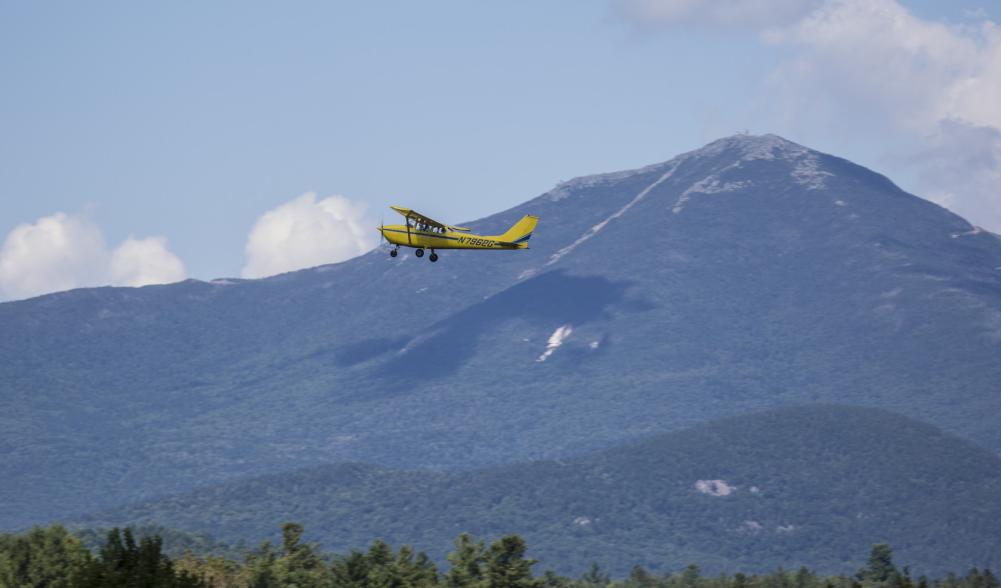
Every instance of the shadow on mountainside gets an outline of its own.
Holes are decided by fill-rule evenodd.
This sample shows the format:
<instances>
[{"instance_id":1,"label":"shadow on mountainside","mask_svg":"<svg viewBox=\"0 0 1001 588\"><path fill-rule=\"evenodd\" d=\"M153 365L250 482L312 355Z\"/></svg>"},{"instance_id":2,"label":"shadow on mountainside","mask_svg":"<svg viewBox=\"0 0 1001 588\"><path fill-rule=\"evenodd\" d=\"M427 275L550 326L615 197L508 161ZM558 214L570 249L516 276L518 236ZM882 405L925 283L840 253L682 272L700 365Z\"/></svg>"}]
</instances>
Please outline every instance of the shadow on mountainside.
<instances>
[{"instance_id":1,"label":"shadow on mountainside","mask_svg":"<svg viewBox=\"0 0 1001 588\"><path fill-rule=\"evenodd\" d=\"M338 364L345 366L355 365L395 351L394 356L377 366L377 379L397 379L402 382L443 377L454 373L473 355L481 338L489 335L501 324L511 320L521 320L538 323L579 325L606 317L609 308L616 307L626 311L649 308L649 303L625 298L631 283L623 281L612 281L598 276L572 276L556 270L534 277L467 308L428 328L426 332L402 339L375 338L342 347L336 353Z\"/></svg>"}]
</instances>

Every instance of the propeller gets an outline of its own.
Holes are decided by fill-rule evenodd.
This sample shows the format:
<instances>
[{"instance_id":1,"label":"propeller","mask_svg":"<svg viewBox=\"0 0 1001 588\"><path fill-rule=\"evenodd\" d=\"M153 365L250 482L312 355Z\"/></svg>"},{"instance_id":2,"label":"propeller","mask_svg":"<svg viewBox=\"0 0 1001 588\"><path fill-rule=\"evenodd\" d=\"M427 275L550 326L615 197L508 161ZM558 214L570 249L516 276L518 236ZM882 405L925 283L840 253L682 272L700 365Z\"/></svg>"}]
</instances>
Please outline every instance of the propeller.
<instances>
[{"instance_id":1,"label":"propeller","mask_svg":"<svg viewBox=\"0 0 1001 588\"><path fill-rule=\"evenodd\" d=\"M385 235L384 230L384 218L380 216L380 225L379 229L380 235L380 249L389 242ZM390 248L390 258L397 258L397 252L398 246L394 248Z\"/></svg>"}]
</instances>

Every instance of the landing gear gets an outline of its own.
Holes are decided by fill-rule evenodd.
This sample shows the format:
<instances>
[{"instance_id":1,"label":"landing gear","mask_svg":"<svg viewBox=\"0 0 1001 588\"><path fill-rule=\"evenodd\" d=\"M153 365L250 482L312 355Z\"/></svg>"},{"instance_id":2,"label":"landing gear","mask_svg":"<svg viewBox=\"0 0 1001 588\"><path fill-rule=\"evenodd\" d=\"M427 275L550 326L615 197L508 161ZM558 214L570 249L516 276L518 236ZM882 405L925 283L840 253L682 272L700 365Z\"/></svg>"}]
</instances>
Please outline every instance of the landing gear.
<instances>
[{"instance_id":1,"label":"landing gear","mask_svg":"<svg viewBox=\"0 0 1001 588\"><path fill-rule=\"evenodd\" d=\"M414 251L414 255L418 258L424 257L425 251L423 248L418 248ZM437 253L433 250L430 251L429 260L432 262L436 262L439 257ZM390 256L394 258L398 256L398 247L390 250Z\"/></svg>"}]
</instances>

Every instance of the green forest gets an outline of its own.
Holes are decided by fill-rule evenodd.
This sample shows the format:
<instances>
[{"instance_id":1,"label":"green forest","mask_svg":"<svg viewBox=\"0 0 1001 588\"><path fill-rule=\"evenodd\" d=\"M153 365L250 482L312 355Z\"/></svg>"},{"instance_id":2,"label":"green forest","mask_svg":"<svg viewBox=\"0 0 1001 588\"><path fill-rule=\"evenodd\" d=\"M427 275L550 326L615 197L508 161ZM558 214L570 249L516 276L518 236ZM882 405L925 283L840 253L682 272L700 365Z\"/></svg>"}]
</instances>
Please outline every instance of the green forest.
<instances>
[{"instance_id":1,"label":"green forest","mask_svg":"<svg viewBox=\"0 0 1001 588\"><path fill-rule=\"evenodd\" d=\"M782 565L806 565L824 574L849 573L872 543L890 543L900 559L913 563L914 573L935 576L973 566L999 568L1001 534L1001 460L997 455L931 426L886 411L859 407L811 406L748 414L642 439L630 444L565 459L512 464L471 471L398 470L363 464L334 464L229 482L58 522L74 528L102 529L157 526L170 555L179 555L185 547L202 554L209 548L177 533L198 534L241 549L265 538L279 541L278 526L289 520L308 522L310 537L331 551L345 552L379 537L394 545L409 544L441 564L459 531L486 538L516 533L525 538L539 564L562 574L575 574L595 561L616 577L625 576L636 563L659 575L697 561L707 573L737 570L760 573ZM697 480L722 480L728 485L726 496L697 490ZM84 543L95 548L103 538L103 532Z\"/></svg>"},{"instance_id":2,"label":"green forest","mask_svg":"<svg viewBox=\"0 0 1001 588\"><path fill-rule=\"evenodd\" d=\"M634 566L626 578L613 578L595 562L575 578L536 568L525 540L519 535L506 535L491 542L460 533L447 557L448 566L441 568L426 554L406 545L395 548L378 538L366 549L340 554L323 552L315 543L303 541L304 526L290 521L282 526L280 546L267 541L237 557L187 551L173 559L165 552L161 535L141 535L130 528L109 530L98 547L88 548L84 539L61 526L35 527L25 533L0 535L0 588L455 588L464 587L487 588L1001 588L1001 584L991 570L971 569L960 574L950 573L938 578L912 577L908 567L897 567L889 544L875 544L854 575L823 576L805 567L792 571L780 567L769 573L703 575L697 562L665 574L655 574L640 566Z\"/></svg>"}]
</instances>

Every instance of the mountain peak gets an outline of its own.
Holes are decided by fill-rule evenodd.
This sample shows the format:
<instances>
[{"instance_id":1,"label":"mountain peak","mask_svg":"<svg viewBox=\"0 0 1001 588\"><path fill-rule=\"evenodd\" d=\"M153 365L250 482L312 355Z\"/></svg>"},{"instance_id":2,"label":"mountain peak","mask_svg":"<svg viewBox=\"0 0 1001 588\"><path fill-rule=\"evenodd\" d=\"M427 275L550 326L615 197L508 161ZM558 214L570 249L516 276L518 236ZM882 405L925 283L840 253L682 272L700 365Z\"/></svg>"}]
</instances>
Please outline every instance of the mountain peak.
<instances>
[{"instance_id":1,"label":"mountain peak","mask_svg":"<svg viewBox=\"0 0 1001 588\"><path fill-rule=\"evenodd\" d=\"M674 160L680 163L695 160L715 160L712 167L716 170L704 179L703 183L719 183L719 175L728 170L741 167L746 163L757 161L783 162L790 168L789 175L793 182L809 190L818 190L826 187L825 179L833 175L830 171L825 170L818 152L774 134L757 135L737 134L714 141L699 149L682 155Z\"/></svg>"},{"instance_id":2,"label":"mountain peak","mask_svg":"<svg viewBox=\"0 0 1001 588\"><path fill-rule=\"evenodd\" d=\"M796 159L813 152L809 149L775 134L755 135L741 133L715 140L701 148L680 157L712 157L735 152L743 160L766 159Z\"/></svg>"},{"instance_id":3,"label":"mountain peak","mask_svg":"<svg viewBox=\"0 0 1001 588\"><path fill-rule=\"evenodd\" d=\"M756 160L782 160L793 162L796 167L792 175L796 182L812 188L822 187L822 171L818 170L818 152L774 134L755 135L739 133L716 140L700 148L680 155L670 160L635 169L577 177L559 184L547 194L550 200L557 201L567 197L573 190L622 181L633 176L650 173L693 160L721 158L734 159L731 165Z\"/></svg>"}]
</instances>

